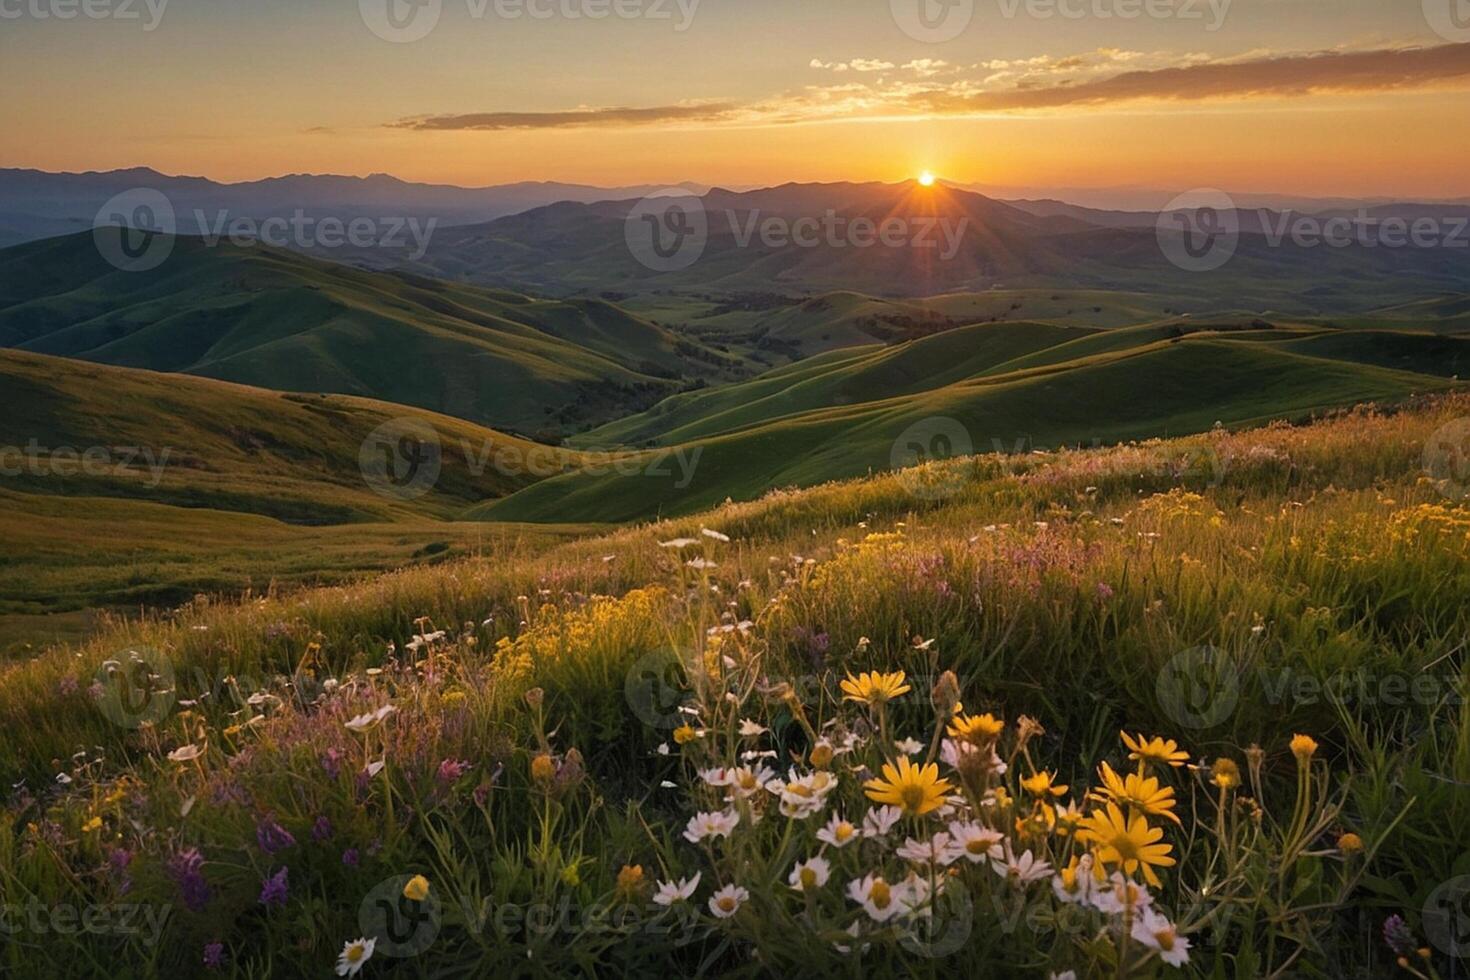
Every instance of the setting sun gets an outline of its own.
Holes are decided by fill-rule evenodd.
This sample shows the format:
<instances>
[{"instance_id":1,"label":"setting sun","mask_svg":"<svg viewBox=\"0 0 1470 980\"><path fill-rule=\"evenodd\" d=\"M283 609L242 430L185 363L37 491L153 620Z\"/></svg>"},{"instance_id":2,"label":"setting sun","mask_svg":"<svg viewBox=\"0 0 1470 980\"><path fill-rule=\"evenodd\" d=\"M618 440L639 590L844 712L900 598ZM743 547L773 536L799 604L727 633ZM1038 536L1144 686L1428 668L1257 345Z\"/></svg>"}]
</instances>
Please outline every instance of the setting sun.
<instances>
[{"instance_id":1,"label":"setting sun","mask_svg":"<svg viewBox=\"0 0 1470 980\"><path fill-rule=\"evenodd\" d=\"M925 170L918 176L918 181L921 186L930 187L934 186L936 179L932 172Z\"/></svg>"}]
</instances>

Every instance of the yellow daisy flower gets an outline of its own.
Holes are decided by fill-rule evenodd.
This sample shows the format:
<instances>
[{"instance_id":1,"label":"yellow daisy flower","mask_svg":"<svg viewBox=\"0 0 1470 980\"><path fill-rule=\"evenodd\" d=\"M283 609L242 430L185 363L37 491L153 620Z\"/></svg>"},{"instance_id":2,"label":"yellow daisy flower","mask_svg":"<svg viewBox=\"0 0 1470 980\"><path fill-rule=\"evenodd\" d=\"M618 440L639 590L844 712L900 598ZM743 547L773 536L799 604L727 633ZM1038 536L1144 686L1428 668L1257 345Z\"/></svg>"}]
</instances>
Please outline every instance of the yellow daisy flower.
<instances>
[{"instance_id":1,"label":"yellow daisy flower","mask_svg":"<svg viewBox=\"0 0 1470 980\"><path fill-rule=\"evenodd\" d=\"M1021 786L1025 791L1039 798L1048 796L1059 797L1065 794L1070 788L1066 785L1053 784L1054 775L1048 771L1041 771L1028 778L1021 780Z\"/></svg>"},{"instance_id":2,"label":"yellow daisy flower","mask_svg":"<svg viewBox=\"0 0 1470 980\"><path fill-rule=\"evenodd\" d=\"M877 803L897 806L907 815L923 815L936 809L944 803L946 794L953 789L952 783L940 778L937 764L932 763L922 766L915 765L906 757L900 757L897 763L885 763L882 767L882 778L869 780L864 785L868 798Z\"/></svg>"},{"instance_id":3,"label":"yellow daisy flower","mask_svg":"<svg viewBox=\"0 0 1470 980\"><path fill-rule=\"evenodd\" d=\"M850 674L839 684L845 695L844 699L874 705L885 703L906 693L910 692L911 688L906 682L906 674L902 671L883 673L875 671L861 674L855 677Z\"/></svg>"},{"instance_id":4,"label":"yellow daisy flower","mask_svg":"<svg viewBox=\"0 0 1470 980\"><path fill-rule=\"evenodd\" d=\"M1131 736L1125 731L1120 733L1124 744L1130 750L1129 757L1133 761L1178 767L1189 760L1189 753L1179 749L1177 741L1156 737L1146 738L1141 734Z\"/></svg>"},{"instance_id":5,"label":"yellow daisy flower","mask_svg":"<svg viewBox=\"0 0 1470 980\"><path fill-rule=\"evenodd\" d=\"M998 737L1004 729L1004 721L996 718L989 713L975 716L956 715L946 730L950 737L978 745L988 742Z\"/></svg>"},{"instance_id":6,"label":"yellow daisy flower","mask_svg":"<svg viewBox=\"0 0 1470 980\"><path fill-rule=\"evenodd\" d=\"M1143 815L1126 818L1117 805L1110 802L1102 809L1097 809L1083 821L1082 838L1093 845L1099 872L1105 867L1116 867L1130 875L1140 870L1147 883L1159 888L1162 883L1152 868L1173 866L1176 862L1170 855L1171 845L1159 842L1163 836L1162 828L1151 828Z\"/></svg>"},{"instance_id":7,"label":"yellow daisy flower","mask_svg":"<svg viewBox=\"0 0 1470 980\"><path fill-rule=\"evenodd\" d=\"M1122 806L1126 805L1145 814L1164 817L1180 824L1179 818L1173 813L1175 790L1171 787L1162 787L1156 777L1146 777L1131 773L1121 777L1107 762L1103 762L1099 770L1104 784L1098 795Z\"/></svg>"}]
</instances>

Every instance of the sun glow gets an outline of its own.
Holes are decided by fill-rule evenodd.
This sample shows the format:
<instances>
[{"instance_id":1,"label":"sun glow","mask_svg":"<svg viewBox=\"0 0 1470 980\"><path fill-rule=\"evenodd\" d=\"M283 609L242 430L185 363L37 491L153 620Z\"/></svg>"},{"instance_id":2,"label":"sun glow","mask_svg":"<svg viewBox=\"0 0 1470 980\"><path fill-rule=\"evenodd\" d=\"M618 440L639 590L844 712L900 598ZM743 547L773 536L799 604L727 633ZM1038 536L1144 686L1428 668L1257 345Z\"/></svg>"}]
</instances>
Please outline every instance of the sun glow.
<instances>
[{"instance_id":1,"label":"sun glow","mask_svg":"<svg viewBox=\"0 0 1470 980\"><path fill-rule=\"evenodd\" d=\"M936 176L931 172L925 169L917 178L920 185L926 187L933 187L936 181Z\"/></svg>"}]
</instances>

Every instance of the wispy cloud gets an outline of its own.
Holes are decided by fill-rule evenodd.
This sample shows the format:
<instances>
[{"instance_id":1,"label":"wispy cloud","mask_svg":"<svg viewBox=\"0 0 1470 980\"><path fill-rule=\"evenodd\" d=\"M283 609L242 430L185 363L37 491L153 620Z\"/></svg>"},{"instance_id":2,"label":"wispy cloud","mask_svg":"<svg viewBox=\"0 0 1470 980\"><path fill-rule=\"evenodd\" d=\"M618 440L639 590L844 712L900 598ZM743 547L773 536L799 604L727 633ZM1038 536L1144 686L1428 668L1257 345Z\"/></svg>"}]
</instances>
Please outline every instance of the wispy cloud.
<instances>
[{"instance_id":1,"label":"wispy cloud","mask_svg":"<svg viewBox=\"0 0 1470 980\"><path fill-rule=\"evenodd\" d=\"M496 112L421 116L388 123L391 127L420 131L561 129L582 127L770 125L828 121L1099 108L1132 103L1172 104L1216 100L1295 99L1346 94L1470 87L1470 43L1428 47L1408 46L1295 53L1254 52L1218 60L1199 54L1168 54L1105 49L1065 56L1048 56L956 66L940 61L913 61L900 66L874 59L810 63L813 68L848 73L843 85L814 86L752 102L706 102L647 107L585 107L553 112Z\"/></svg>"},{"instance_id":2,"label":"wispy cloud","mask_svg":"<svg viewBox=\"0 0 1470 980\"><path fill-rule=\"evenodd\" d=\"M428 131L475 130L486 131L529 129L550 129L600 126L611 127L676 122L714 122L728 117L739 107L733 103L702 103L649 107L576 108L571 110L547 112L496 112L437 115L408 118L388 124L392 128Z\"/></svg>"},{"instance_id":3,"label":"wispy cloud","mask_svg":"<svg viewBox=\"0 0 1470 980\"><path fill-rule=\"evenodd\" d=\"M941 113L1041 109L1075 106L1094 106L1145 100L1169 102L1226 99L1297 98L1313 95L1396 91L1448 85L1463 86L1470 77L1470 43L1426 48L1407 48L1269 56L1243 61L1194 63L1181 66L1133 71L1082 82L966 91L963 84L916 93L909 100L913 106Z\"/></svg>"}]
</instances>

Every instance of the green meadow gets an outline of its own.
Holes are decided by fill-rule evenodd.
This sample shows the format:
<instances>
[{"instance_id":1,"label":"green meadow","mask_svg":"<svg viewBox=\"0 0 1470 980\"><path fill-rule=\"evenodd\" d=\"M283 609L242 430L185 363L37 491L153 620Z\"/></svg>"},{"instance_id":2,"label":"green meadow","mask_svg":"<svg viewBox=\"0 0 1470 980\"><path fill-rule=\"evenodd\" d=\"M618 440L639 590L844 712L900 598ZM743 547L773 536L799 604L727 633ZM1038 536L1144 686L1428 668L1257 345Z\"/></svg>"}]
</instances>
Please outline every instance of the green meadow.
<instances>
[{"instance_id":1,"label":"green meadow","mask_svg":"<svg viewBox=\"0 0 1470 980\"><path fill-rule=\"evenodd\" d=\"M97 973L124 961L141 975L193 973L207 956L235 975L322 975L376 913L401 915L366 969L413 976L820 972L824 975L1051 973L1230 976L1384 975L1396 953L1374 937L1390 914L1416 968L1451 975L1437 903L1470 869L1470 722L1464 707L1470 525L1453 436L1470 406L1454 394L1320 418L1104 448L957 459L720 506L687 518L563 542L545 538L342 585L190 604L173 612L108 623L93 639L41 652L0 672L9 735L0 748L4 779L24 784L0 842L7 903L169 909L157 933L12 937L2 950L9 976ZM1135 833L1109 824L1107 800L1131 808L1153 842L1131 866L1120 854ZM1116 870L1145 891L1150 913L1119 911ZM870 779L908 752L931 776ZM1162 740L1134 761L1118 732ZM918 917L891 904L939 895L944 901ZM901 672L881 701L866 671Z\"/></svg>"}]
</instances>

